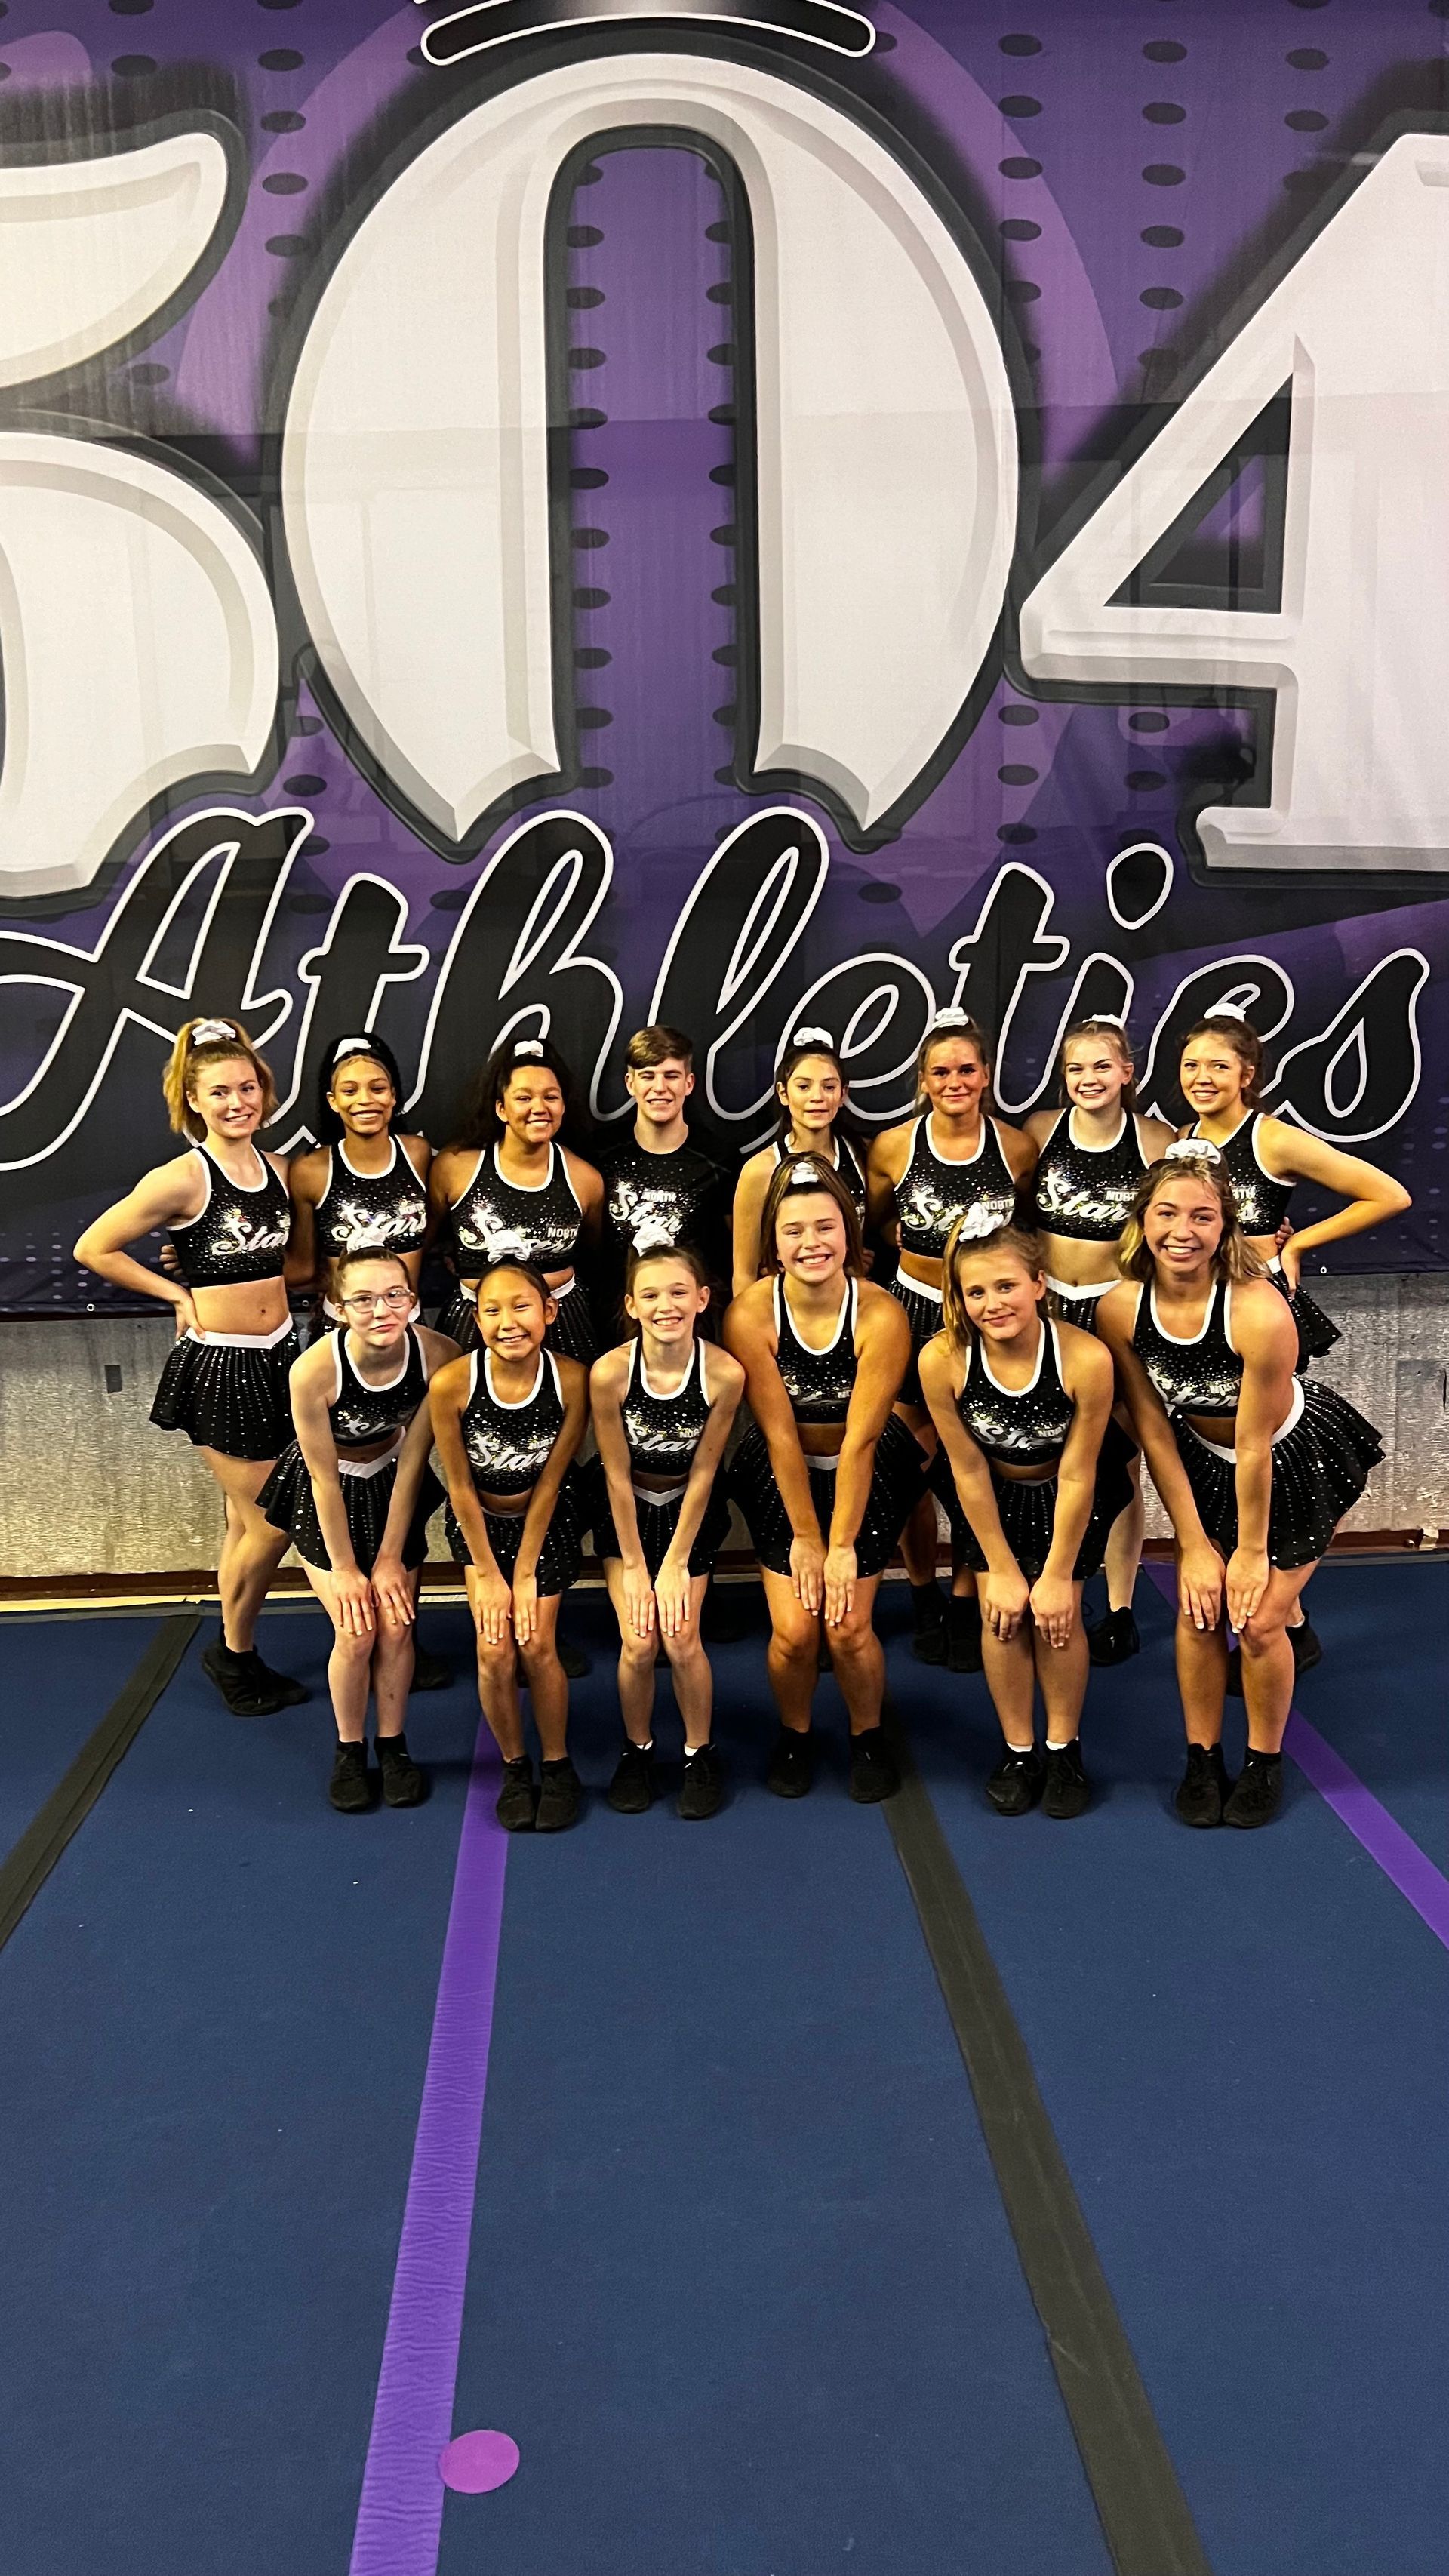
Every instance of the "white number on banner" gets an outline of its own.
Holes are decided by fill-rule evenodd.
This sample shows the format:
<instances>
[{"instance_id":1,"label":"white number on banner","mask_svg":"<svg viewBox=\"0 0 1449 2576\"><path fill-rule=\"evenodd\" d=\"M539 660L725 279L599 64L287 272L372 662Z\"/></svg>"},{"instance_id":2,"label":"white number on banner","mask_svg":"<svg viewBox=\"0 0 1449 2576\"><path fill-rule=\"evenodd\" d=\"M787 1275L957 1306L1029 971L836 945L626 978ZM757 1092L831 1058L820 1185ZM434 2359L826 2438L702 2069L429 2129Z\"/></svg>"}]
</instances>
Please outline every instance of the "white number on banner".
<instances>
[{"instance_id":1,"label":"white number on banner","mask_svg":"<svg viewBox=\"0 0 1449 2576\"><path fill-rule=\"evenodd\" d=\"M1210 369L1036 587L1021 612L1021 658L1031 678L1070 685L1276 692L1269 801L1208 807L1198 826L1208 861L1228 868L1437 869L1449 864L1449 302L1449 136L1400 137ZM1114 602L1119 592L1286 383L1292 396L1280 608L1274 613Z\"/></svg>"}]
</instances>

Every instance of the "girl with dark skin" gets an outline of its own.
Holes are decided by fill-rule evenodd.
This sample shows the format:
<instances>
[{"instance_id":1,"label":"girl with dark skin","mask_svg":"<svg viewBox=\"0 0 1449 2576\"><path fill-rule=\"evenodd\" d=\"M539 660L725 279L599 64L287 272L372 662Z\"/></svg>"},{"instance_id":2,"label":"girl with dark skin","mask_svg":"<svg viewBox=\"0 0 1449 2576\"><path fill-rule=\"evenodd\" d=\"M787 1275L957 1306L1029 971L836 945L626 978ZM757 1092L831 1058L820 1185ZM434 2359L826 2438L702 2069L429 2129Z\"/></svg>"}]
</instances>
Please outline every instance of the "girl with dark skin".
<instances>
[{"instance_id":1,"label":"girl with dark skin","mask_svg":"<svg viewBox=\"0 0 1449 2576\"><path fill-rule=\"evenodd\" d=\"M768 1273L733 1301L725 1320L725 1344L743 1366L754 1424L733 1461L731 1486L755 1543L772 1624L767 1667L782 1722L767 1781L781 1797L805 1795L812 1778L811 1710L823 1637L850 1717L850 1795L863 1804L892 1796L900 1782L881 1729L885 1663L871 1617L880 1577L923 1485L924 1454L891 1409L909 1356L909 1328L896 1300L864 1279L859 1217L833 1169L815 1156L780 1165L765 1197L761 1237Z\"/></svg>"},{"instance_id":2,"label":"girl with dark skin","mask_svg":"<svg viewBox=\"0 0 1449 2576\"><path fill-rule=\"evenodd\" d=\"M577 1273L600 1239L605 1186L599 1172L562 1140L573 1097L571 1077L563 1059L547 1040L517 1039L496 1050L471 1089L459 1137L435 1157L428 1181L434 1227L441 1226L458 1268L461 1291L439 1318L439 1325L466 1350L478 1344L472 1306L479 1280L489 1265L495 1238L505 1234L522 1243L525 1258L544 1278L553 1308L548 1347L588 1365L596 1355L586 1290Z\"/></svg>"},{"instance_id":3,"label":"girl with dark skin","mask_svg":"<svg viewBox=\"0 0 1449 2576\"><path fill-rule=\"evenodd\" d=\"M223 1628L202 1662L233 1714L263 1716L307 1698L302 1685L266 1666L254 1645L256 1617L288 1540L259 1511L258 1497L292 1431L286 1378L297 1349L283 1277L291 1222L284 1159L258 1150L254 1138L278 1105L271 1074L238 1021L203 1018L182 1026L162 1081L173 1130L190 1140L186 1151L148 1172L129 1194L89 1225L75 1246L76 1261L131 1294L151 1297L174 1308L177 1338L158 1387L151 1418L165 1429L183 1429L200 1450L225 1500L225 1530L217 1573ZM167 1278L132 1257L127 1247L161 1228L172 1232L176 1275Z\"/></svg>"},{"instance_id":4,"label":"girl with dark skin","mask_svg":"<svg viewBox=\"0 0 1449 2576\"><path fill-rule=\"evenodd\" d=\"M1178 1572L1177 1666L1188 1744L1188 1765L1174 1804L1188 1825L1256 1827L1272 1820L1281 1794L1281 1747L1295 1681L1288 1622L1339 1519L1357 1500L1382 1451L1374 1428L1331 1388L1296 1375L1297 1333L1291 1310L1244 1233L1224 1159L1210 1143L1175 1143L1142 1180L1119 1255L1127 1281L1099 1302L1099 1332L1111 1351L1155 1485L1173 1524ZM1241 1637L1249 1752L1236 1785L1225 1774L1221 1743L1227 1662L1226 1619Z\"/></svg>"},{"instance_id":5,"label":"girl with dark skin","mask_svg":"<svg viewBox=\"0 0 1449 2576\"><path fill-rule=\"evenodd\" d=\"M775 1093L779 1111L774 1139L742 1164L735 1192L733 1223L733 1290L737 1298L753 1285L761 1273L761 1217L769 1185L784 1160L814 1154L834 1169L863 1218L866 1202L864 1150L850 1117L848 1083L830 1031L807 1025L795 1030L776 1072Z\"/></svg>"},{"instance_id":6,"label":"girl with dark skin","mask_svg":"<svg viewBox=\"0 0 1449 2576\"><path fill-rule=\"evenodd\" d=\"M505 1779L495 1810L505 1830L561 1831L576 1822L583 1793L567 1749L567 1681L556 1647L561 1594L577 1575L586 1509L573 1463L587 1427L588 1381L583 1365L545 1346L557 1309L546 1282L521 1254L506 1248L476 1283L477 1346L437 1372L428 1390L433 1432L448 1488L447 1536L454 1558L463 1563L476 1630L480 1703L503 1756ZM517 1681L521 1666L541 1749L541 1781L536 1782L525 1741Z\"/></svg>"},{"instance_id":7,"label":"girl with dark skin","mask_svg":"<svg viewBox=\"0 0 1449 2576\"><path fill-rule=\"evenodd\" d=\"M325 1051L314 1148L291 1161L289 1175L293 1220L286 1279L293 1290L312 1289L358 1233L369 1232L402 1258L412 1287L418 1286L428 1221L427 1184L433 1153L425 1137L397 1127L402 1080L390 1049L374 1033L365 1032L336 1039Z\"/></svg>"},{"instance_id":8,"label":"girl with dark skin","mask_svg":"<svg viewBox=\"0 0 1449 2576\"><path fill-rule=\"evenodd\" d=\"M935 1434L916 1368L920 1349L941 1329L943 1254L950 1228L970 1207L985 1206L998 1223L1010 1222L1036 1156L1030 1137L988 1114L991 1055L986 1035L962 1008L949 1006L937 1012L920 1049L917 1070L918 1110L911 1120L883 1131L872 1143L867 1169L870 1223L898 1244L899 1268L893 1291L909 1317L913 1354L900 1396L900 1415L929 1452L935 1448ZM980 1617L975 1576L958 1560L954 1567L951 1600L943 1604L936 1578L938 1535L934 1503L928 1495L906 1528L902 1545L911 1584L916 1657L966 1673L982 1669Z\"/></svg>"}]
</instances>

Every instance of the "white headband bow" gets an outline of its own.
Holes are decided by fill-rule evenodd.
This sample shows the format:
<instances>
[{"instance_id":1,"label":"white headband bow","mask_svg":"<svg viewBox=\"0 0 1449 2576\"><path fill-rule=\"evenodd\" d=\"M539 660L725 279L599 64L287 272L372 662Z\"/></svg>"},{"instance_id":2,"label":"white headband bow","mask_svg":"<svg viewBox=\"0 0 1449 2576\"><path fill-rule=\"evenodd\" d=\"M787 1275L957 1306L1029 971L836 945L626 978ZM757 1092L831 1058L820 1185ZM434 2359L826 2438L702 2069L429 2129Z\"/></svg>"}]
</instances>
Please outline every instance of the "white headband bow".
<instances>
[{"instance_id":1,"label":"white headband bow","mask_svg":"<svg viewBox=\"0 0 1449 2576\"><path fill-rule=\"evenodd\" d=\"M1232 1001L1224 1001L1213 1006L1208 1016L1215 1018L1225 1017L1246 1023L1247 1013L1244 1007Z\"/></svg>"},{"instance_id":2,"label":"white headband bow","mask_svg":"<svg viewBox=\"0 0 1449 2576\"><path fill-rule=\"evenodd\" d=\"M822 1187L821 1167L814 1162L806 1161L797 1161L791 1168L790 1187Z\"/></svg>"},{"instance_id":3,"label":"white headband bow","mask_svg":"<svg viewBox=\"0 0 1449 2576\"><path fill-rule=\"evenodd\" d=\"M983 1240L1000 1230L1001 1221L984 1202L977 1202L963 1213L957 1228L957 1244Z\"/></svg>"},{"instance_id":4,"label":"white headband bow","mask_svg":"<svg viewBox=\"0 0 1449 2576\"><path fill-rule=\"evenodd\" d=\"M216 1041L235 1041L239 1035L233 1024L221 1019L209 1019L197 1022L192 1029L188 1043L189 1048Z\"/></svg>"},{"instance_id":5,"label":"white headband bow","mask_svg":"<svg viewBox=\"0 0 1449 2576\"><path fill-rule=\"evenodd\" d=\"M496 1263L509 1257L527 1261L529 1257L529 1247L524 1237L513 1229L487 1229L485 1233L485 1244L489 1261Z\"/></svg>"},{"instance_id":6,"label":"white headband bow","mask_svg":"<svg viewBox=\"0 0 1449 2576\"><path fill-rule=\"evenodd\" d=\"M1210 1164L1221 1163L1222 1156L1219 1148L1208 1140L1187 1138L1174 1141L1165 1148L1163 1160L1184 1162L1201 1161Z\"/></svg>"},{"instance_id":7,"label":"white headband bow","mask_svg":"<svg viewBox=\"0 0 1449 2576\"><path fill-rule=\"evenodd\" d=\"M1126 1023L1121 1015L1107 1011L1095 1011L1089 1015L1092 1024L1109 1025L1114 1026L1125 1033Z\"/></svg>"},{"instance_id":8,"label":"white headband bow","mask_svg":"<svg viewBox=\"0 0 1449 2576\"><path fill-rule=\"evenodd\" d=\"M347 1054L358 1052L370 1052L376 1042L366 1034L342 1038L335 1046L330 1060L334 1066Z\"/></svg>"},{"instance_id":9,"label":"white headband bow","mask_svg":"<svg viewBox=\"0 0 1449 2576\"><path fill-rule=\"evenodd\" d=\"M960 1005L947 1005L936 1009L930 1024L932 1031L968 1026L971 1015Z\"/></svg>"},{"instance_id":10,"label":"white headband bow","mask_svg":"<svg viewBox=\"0 0 1449 2576\"><path fill-rule=\"evenodd\" d=\"M799 1049L814 1043L821 1044L834 1054L835 1044L832 1032L826 1028L818 1026L802 1026L793 1032L791 1042L792 1048Z\"/></svg>"},{"instance_id":11,"label":"white headband bow","mask_svg":"<svg viewBox=\"0 0 1449 2576\"><path fill-rule=\"evenodd\" d=\"M535 1039L526 1039L515 1042L512 1049L514 1057L542 1058L544 1052L543 1041Z\"/></svg>"},{"instance_id":12,"label":"white headband bow","mask_svg":"<svg viewBox=\"0 0 1449 2576\"><path fill-rule=\"evenodd\" d=\"M642 1223L634 1233L632 1243L635 1254L641 1256L654 1251L675 1249L674 1239L666 1225L656 1218Z\"/></svg>"}]
</instances>

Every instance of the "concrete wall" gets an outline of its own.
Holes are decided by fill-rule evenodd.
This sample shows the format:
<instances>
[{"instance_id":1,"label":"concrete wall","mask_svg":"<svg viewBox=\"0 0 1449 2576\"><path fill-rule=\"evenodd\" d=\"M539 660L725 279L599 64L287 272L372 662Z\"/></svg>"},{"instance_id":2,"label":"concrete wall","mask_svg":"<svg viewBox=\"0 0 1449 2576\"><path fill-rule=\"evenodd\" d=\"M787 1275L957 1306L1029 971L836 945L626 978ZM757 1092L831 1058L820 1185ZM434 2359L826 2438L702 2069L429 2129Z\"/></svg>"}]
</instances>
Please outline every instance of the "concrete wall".
<instances>
[{"instance_id":1,"label":"concrete wall","mask_svg":"<svg viewBox=\"0 0 1449 2576\"><path fill-rule=\"evenodd\" d=\"M146 1419L172 1326L162 1320L0 1324L0 1578L32 1578L98 1573L154 1573L210 1566L215 1560L222 1518L216 1489L183 1435L160 1433ZM1449 1527L1449 1277L1434 1275L1311 1280L1313 1293L1341 1326L1344 1338L1321 1371L1380 1427L1387 1456L1348 1526L1366 1529ZM1154 1503L1150 1527L1166 1528Z\"/></svg>"}]
</instances>

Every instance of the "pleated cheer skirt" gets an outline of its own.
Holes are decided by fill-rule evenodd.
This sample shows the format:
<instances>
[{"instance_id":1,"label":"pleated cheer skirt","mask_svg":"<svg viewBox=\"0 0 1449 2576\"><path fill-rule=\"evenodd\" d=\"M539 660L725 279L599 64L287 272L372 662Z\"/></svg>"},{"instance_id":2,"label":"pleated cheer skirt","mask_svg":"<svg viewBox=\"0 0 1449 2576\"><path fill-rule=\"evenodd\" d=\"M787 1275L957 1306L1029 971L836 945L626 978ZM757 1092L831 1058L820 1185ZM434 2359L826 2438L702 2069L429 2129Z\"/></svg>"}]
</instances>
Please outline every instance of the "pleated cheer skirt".
<instances>
[{"instance_id":1,"label":"pleated cheer skirt","mask_svg":"<svg viewBox=\"0 0 1449 2576\"><path fill-rule=\"evenodd\" d=\"M1295 1290L1290 1291L1281 1269L1271 1266L1268 1275L1288 1302L1298 1331L1299 1345L1296 1372L1302 1374L1313 1360L1325 1356L1341 1338L1340 1330L1300 1283Z\"/></svg>"},{"instance_id":2,"label":"pleated cheer skirt","mask_svg":"<svg viewBox=\"0 0 1449 2576\"><path fill-rule=\"evenodd\" d=\"M559 1301L555 1321L545 1329L545 1347L561 1356L567 1356L589 1367L598 1355L597 1341L585 1291L578 1280ZM468 1352L481 1347L474 1301L459 1288L439 1313L435 1329L453 1339L461 1351Z\"/></svg>"},{"instance_id":3,"label":"pleated cheer skirt","mask_svg":"<svg viewBox=\"0 0 1449 2576\"><path fill-rule=\"evenodd\" d=\"M884 1571L911 1512L926 1490L926 1459L919 1443L898 1416L891 1414L877 1444L867 1505L856 1540L857 1572L864 1578ZM773 1573L789 1577L793 1531L775 1477L764 1433L754 1424L745 1435L729 1471L729 1491L745 1519L760 1565ZM811 1493L822 1538L827 1543L834 1506L837 1476L807 1457Z\"/></svg>"},{"instance_id":4,"label":"pleated cheer skirt","mask_svg":"<svg viewBox=\"0 0 1449 2576\"><path fill-rule=\"evenodd\" d=\"M1268 1543L1270 1563L1287 1571L1315 1562L1324 1554L1340 1519L1357 1501L1382 1454L1379 1432L1346 1399L1320 1381L1302 1380L1303 1411L1292 1429L1274 1445ZM1226 1561L1237 1544L1236 1463L1202 1441L1186 1423L1175 1419L1172 1427L1205 1532Z\"/></svg>"},{"instance_id":5,"label":"pleated cheer skirt","mask_svg":"<svg viewBox=\"0 0 1449 2576\"><path fill-rule=\"evenodd\" d=\"M1057 1476L1035 1482L1004 1477L991 1462L992 1485L1006 1542L1023 1577L1033 1582L1042 1574L1051 1548L1058 1492ZM1137 1453L1135 1445L1114 1420L1109 1420L1098 1459L1092 1508L1073 1568L1074 1580L1084 1581L1101 1569L1110 1530L1134 1494L1128 1467ZM945 1451L941 1448L931 1466L931 1486L946 1507L958 1561L980 1574L987 1570L986 1556L963 1510Z\"/></svg>"},{"instance_id":6,"label":"pleated cheer skirt","mask_svg":"<svg viewBox=\"0 0 1449 2576\"><path fill-rule=\"evenodd\" d=\"M183 1430L193 1443L230 1458L252 1462L275 1460L293 1437L287 1374L301 1347L291 1326L276 1342L255 1341L240 1345L181 1337L169 1353L157 1387L150 1419L164 1430Z\"/></svg>"},{"instance_id":7,"label":"pleated cheer skirt","mask_svg":"<svg viewBox=\"0 0 1449 2576\"><path fill-rule=\"evenodd\" d=\"M925 1401L919 1378L919 1353L926 1343L943 1330L943 1308L940 1300L928 1297L902 1273L891 1282L889 1291L906 1313L911 1329L911 1357L897 1397L898 1402L925 1409Z\"/></svg>"},{"instance_id":8,"label":"pleated cheer skirt","mask_svg":"<svg viewBox=\"0 0 1449 2576\"><path fill-rule=\"evenodd\" d=\"M311 1476L295 1440L283 1451L260 1493L259 1506L270 1525L287 1533L305 1561L322 1571L331 1571L331 1561L317 1514ZM397 1476L397 1460L393 1457L369 1477L353 1474L340 1467L339 1482L356 1563L362 1572L370 1573L382 1542ZM422 1565L427 1556L427 1523L443 1500L443 1491L431 1469L426 1469L402 1548L402 1562L407 1569Z\"/></svg>"},{"instance_id":9,"label":"pleated cheer skirt","mask_svg":"<svg viewBox=\"0 0 1449 2576\"><path fill-rule=\"evenodd\" d=\"M588 1511L586 1485L577 1467L573 1464L566 1470L536 1567L536 1587L541 1598L560 1594L569 1588L578 1574ZM527 1509L510 1515L485 1511L484 1518L489 1544L501 1573L511 1583L522 1540ZM445 1538L455 1560L467 1566L471 1561L469 1548L449 1502L445 1514Z\"/></svg>"},{"instance_id":10,"label":"pleated cheer skirt","mask_svg":"<svg viewBox=\"0 0 1449 2576\"><path fill-rule=\"evenodd\" d=\"M688 1571L692 1577L710 1574L730 1526L730 1507L726 1476L722 1470L713 1484L699 1528L690 1550ZM636 1491L635 1512L640 1543L651 1580L655 1580L678 1527L684 1496L664 1504L642 1501ZM590 1523L596 1555L601 1559L621 1556L601 1461L594 1458L585 1472L590 1486Z\"/></svg>"}]
</instances>

